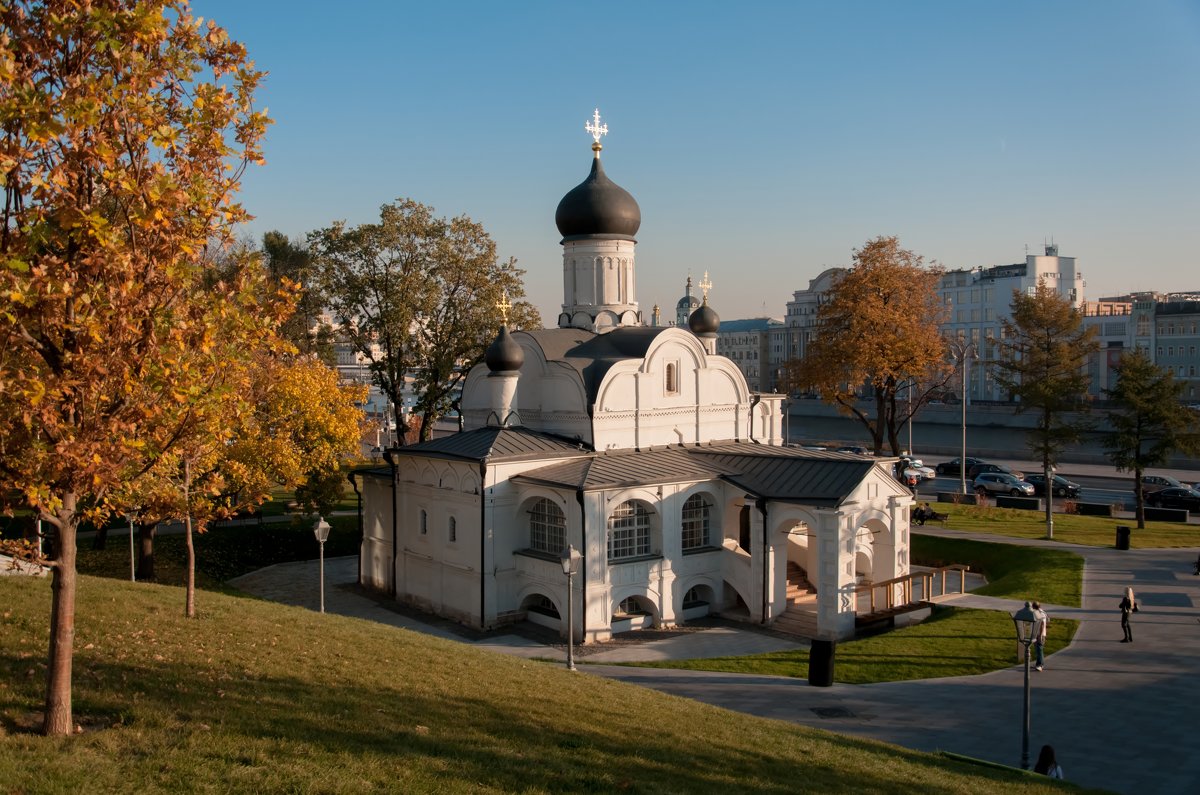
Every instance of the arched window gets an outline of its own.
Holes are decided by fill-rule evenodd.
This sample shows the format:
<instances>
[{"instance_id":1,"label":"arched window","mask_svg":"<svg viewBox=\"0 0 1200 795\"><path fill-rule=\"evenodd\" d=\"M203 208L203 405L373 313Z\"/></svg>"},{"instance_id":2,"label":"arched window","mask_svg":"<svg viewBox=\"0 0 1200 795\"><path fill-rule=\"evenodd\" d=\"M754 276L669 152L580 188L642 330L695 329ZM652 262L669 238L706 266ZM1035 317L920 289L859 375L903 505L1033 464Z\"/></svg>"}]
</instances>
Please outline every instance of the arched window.
<instances>
[{"instance_id":1,"label":"arched window","mask_svg":"<svg viewBox=\"0 0 1200 795\"><path fill-rule=\"evenodd\" d=\"M642 504L631 501L627 501L618 506L610 516L608 523L607 556L609 561L614 561L648 555L650 551L650 514Z\"/></svg>"},{"instance_id":2,"label":"arched window","mask_svg":"<svg viewBox=\"0 0 1200 795\"><path fill-rule=\"evenodd\" d=\"M457 523L455 517L451 516L448 523L448 530L449 542L454 543L457 541Z\"/></svg>"},{"instance_id":3,"label":"arched window","mask_svg":"<svg viewBox=\"0 0 1200 795\"><path fill-rule=\"evenodd\" d=\"M666 365L665 386L665 392L668 394L674 394L678 392L677 367L675 363L669 363Z\"/></svg>"},{"instance_id":4,"label":"arched window","mask_svg":"<svg viewBox=\"0 0 1200 795\"><path fill-rule=\"evenodd\" d=\"M419 531L421 535L426 535L428 530L428 517L427 512L423 509L420 510L420 518Z\"/></svg>"},{"instance_id":5,"label":"arched window","mask_svg":"<svg viewBox=\"0 0 1200 795\"><path fill-rule=\"evenodd\" d=\"M537 551L559 555L565 546L564 540L565 516L562 510L552 501L542 497L534 505L530 513L530 548Z\"/></svg>"},{"instance_id":6,"label":"arched window","mask_svg":"<svg viewBox=\"0 0 1200 795\"><path fill-rule=\"evenodd\" d=\"M704 547L709 545L710 508L702 495L696 494L687 499L682 509L682 548L686 550Z\"/></svg>"}]
</instances>

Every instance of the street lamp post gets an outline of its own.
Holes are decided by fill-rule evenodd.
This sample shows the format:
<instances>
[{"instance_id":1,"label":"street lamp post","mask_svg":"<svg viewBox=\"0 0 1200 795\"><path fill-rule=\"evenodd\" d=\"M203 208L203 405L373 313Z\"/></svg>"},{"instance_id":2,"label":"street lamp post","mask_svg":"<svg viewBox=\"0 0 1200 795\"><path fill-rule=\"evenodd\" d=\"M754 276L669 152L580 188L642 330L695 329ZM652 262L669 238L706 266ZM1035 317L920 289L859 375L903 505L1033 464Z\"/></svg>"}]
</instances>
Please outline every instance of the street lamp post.
<instances>
[{"instance_id":1,"label":"street lamp post","mask_svg":"<svg viewBox=\"0 0 1200 795\"><path fill-rule=\"evenodd\" d=\"M1053 465L1049 465L1045 468L1044 475L1046 506L1046 517L1047 539L1053 539L1054 528L1053 522L1054 479L1056 476L1056 469Z\"/></svg>"},{"instance_id":2,"label":"street lamp post","mask_svg":"<svg viewBox=\"0 0 1200 795\"><path fill-rule=\"evenodd\" d=\"M1022 608L1014 613L1012 617L1014 622L1018 642L1024 647L1024 694L1021 768L1025 770L1029 769L1030 704L1030 646L1040 634L1040 619L1027 600Z\"/></svg>"},{"instance_id":3,"label":"street lamp post","mask_svg":"<svg viewBox=\"0 0 1200 795\"><path fill-rule=\"evenodd\" d=\"M320 612L325 613L325 588L324 557L323 553L324 545L328 537L331 527L322 517L318 517L318 521L314 525L314 534L320 546Z\"/></svg>"},{"instance_id":4,"label":"street lamp post","mask_svg":"<svg viewBox=\"0 0 1200 795\"><path fill-rule=\"evenodd\" d=\"M966 483L966 416L969 360L975 355L974 344L960 337L950 341L950 349L962 370L961 421L961 453L959 462L960 476L960 493L964 495L968 493Z\"/></svg>"},{"instance_id":5,"label":"street lamp post","mask_svg":"<svg viewBox=\"0 0 1200 795\"><path fill-rule=\"evenodd\" d=\"M574 659L573 642L574 629L573 616L573 576L578 572L579 562L581 557L579 552L569 545L561 553L560 560L563 571L567 578L566 619L567 641L567 668L572 671L576 670Z\"/></svg>"},{"instance_id":6,"label":"street lamp post","mask_svg":"<svg viewBox=\"0 0 1200 795\"><path fill-rule=\"evenodd\" d=\"M129 531L131 578L131 582L136 582L136 563L134 537L134 523L132 514L127 514L126 517L128 521Z\"/></svg>"}]
</instances>

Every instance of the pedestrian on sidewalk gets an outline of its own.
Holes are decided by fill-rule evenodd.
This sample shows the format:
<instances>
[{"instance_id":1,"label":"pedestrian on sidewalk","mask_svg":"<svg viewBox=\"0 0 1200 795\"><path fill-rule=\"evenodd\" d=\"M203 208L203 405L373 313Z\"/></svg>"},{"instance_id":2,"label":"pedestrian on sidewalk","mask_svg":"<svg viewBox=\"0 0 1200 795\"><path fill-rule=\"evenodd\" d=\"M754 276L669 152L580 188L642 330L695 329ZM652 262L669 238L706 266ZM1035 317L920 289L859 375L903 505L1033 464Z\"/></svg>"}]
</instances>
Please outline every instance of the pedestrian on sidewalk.
<instances>
[{"instance_id":1,"label":"pedestrian on sidewalk","mask_svg":"<svg viewBox=\"0 0 1200 795\"><path fill-rule=\"evenodd\" d=\"M1130 624L1130 615L1134 612L1138 612L1138 606L1135 598L1133 589L1126 586L1123 598L1120 603L1121 617L1121 625L1124 633L1124 637L1120 642L1133 642Z\"/></svg>"},{"instance_id":2,"label":"pedestrian on sidewalk","mask_svg":"<svg viewBox=\"0 0 1200 795\"><path fill-rule=\"evenodd\" d=\"M1036 630L1037 634L1034 641L1036 660L1035 671L1044 671L1044 647L1047 636L1048 626L1048 617L1041 607L1040 602L1036 601L1032 601L1031 606L1036 618Z\"/></svg>"},{"instance_id":3,"label":"pedestrian on sidewalk","mask_svg":"<svg viewBox=\"0 0 1200 795\"><path fill-rule=\"evenodd\" d=\"M1055 779L1064 779L1062 768L1058 765L1053 747L1047 744L1042 747L1037 763L1034 768L1035 773L1042 774Z\"/></svg>"}]
</instances>

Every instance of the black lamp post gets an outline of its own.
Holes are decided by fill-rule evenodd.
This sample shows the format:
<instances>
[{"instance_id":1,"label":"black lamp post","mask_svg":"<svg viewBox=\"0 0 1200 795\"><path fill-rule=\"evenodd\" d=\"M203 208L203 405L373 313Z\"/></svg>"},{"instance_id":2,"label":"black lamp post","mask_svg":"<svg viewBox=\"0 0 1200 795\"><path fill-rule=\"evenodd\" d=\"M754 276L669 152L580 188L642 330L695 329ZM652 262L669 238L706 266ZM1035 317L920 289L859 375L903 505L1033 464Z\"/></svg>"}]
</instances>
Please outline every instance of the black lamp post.
<instances>
[{"instance_id":1,"label":"black lamp post","mask_svg":"<svg viewBox=\"0 0 1200 795\"><path fill-rule=\"evenodd\" d=\"M1024 648L1024 689L1022 745L1021 768L1029 770L1030 703L1030 647L1040 632L1041 620L1032 608L1030 602L1025 602L1024 607L1014 613L1012 617L1014 622L1018 641Z\"/></svg>"},{"instance_id":2,"label":"black lamp post","mask_svg":"<svg viewBox=\"0 0 1200 795\"><path fill-rule=\"evenodd\" d=\"M325 587L324 564L323 548L329 534L331 526L320 516L314 526L314 534L320 545L320 612L325 613Z\"/></svg>"},{"instance_id":3,"label":"black lamp post","mask_svg":"<svg viewBox=\"0 0 1200 795\"><path fill-rule=\"evenodd\" d=\"M567 670L577 670L574 662L573 641L574 630L573 617L573 576L578 572L580 557L579 552L569 545L562 552L560 558L562 569L567 578L566 619L567 639Z\"/></svg>"}]
</instances>

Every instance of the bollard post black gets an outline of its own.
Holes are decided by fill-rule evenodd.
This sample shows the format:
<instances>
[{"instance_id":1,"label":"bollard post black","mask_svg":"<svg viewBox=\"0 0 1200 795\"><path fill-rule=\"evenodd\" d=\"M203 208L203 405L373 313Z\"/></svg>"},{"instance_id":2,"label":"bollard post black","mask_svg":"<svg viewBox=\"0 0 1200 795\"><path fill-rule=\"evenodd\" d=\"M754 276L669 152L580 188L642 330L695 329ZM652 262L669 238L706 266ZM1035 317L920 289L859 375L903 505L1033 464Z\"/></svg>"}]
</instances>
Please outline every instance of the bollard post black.
<instances>
[{"instance_id":1,"label":"bollard post black","mask_svg":"<svg viewBox=\"0 0 1200 795\"><path fill-rule=\"evenodd\" d=\"M1116 535L1115 548L1118 550L1130 550L1130 542L1131 528L1128 526L1118 525L1116 528Z\"/></svg>"},{"instance_id":2,"label":"bollard post black","mask_svg":"<svg viewBox=\"0 0 1200 795\"><path fill-rule=\"evenodd\" d=\"M813 686L826 687L832 686L834 678L834 661L836 645L836 641L815 639L811 641L808 680L809 684Z\"/></svg>"}]
</instances>

